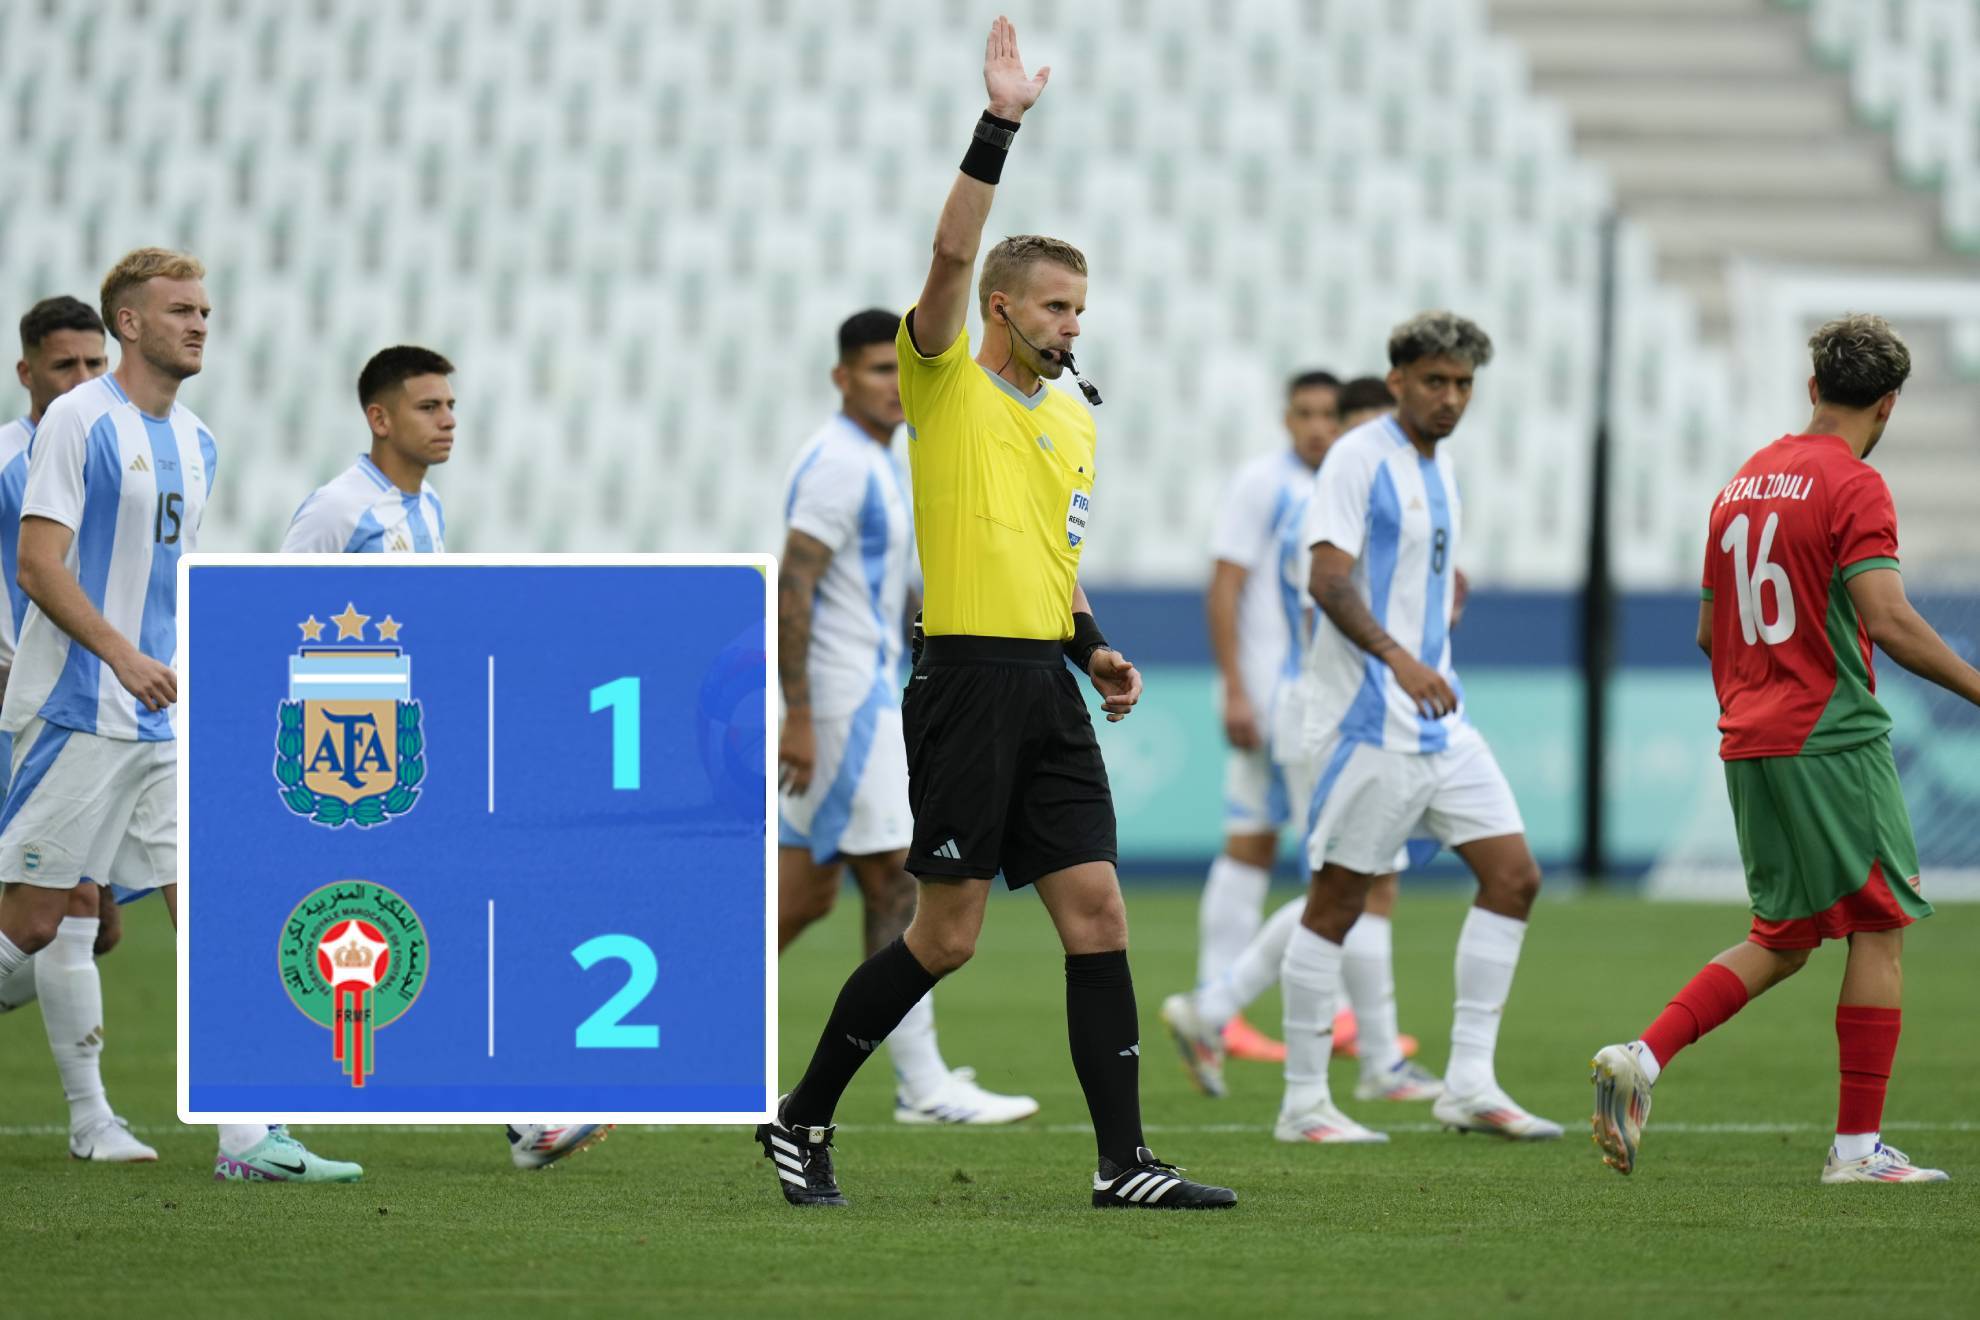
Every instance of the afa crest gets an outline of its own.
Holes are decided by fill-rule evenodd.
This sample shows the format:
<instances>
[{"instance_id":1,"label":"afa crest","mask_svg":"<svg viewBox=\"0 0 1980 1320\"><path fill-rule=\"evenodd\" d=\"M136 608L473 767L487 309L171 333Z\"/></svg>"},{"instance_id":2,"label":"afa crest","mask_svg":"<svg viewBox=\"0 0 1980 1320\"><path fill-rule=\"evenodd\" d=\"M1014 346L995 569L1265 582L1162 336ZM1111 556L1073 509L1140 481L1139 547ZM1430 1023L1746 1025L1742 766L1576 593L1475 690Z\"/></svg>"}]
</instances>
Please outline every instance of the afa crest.
<instances>
[{"instance_id":1,"label":"afa crest","mask_svg":"<svg viewBox=\"0 0 1980 1320\"><path fill-rule=\"evenodd\" d=\"M289 659L288 699L280 704L274 772L282 802L293 812L331 829L351 822L365 828L387 822L415 806L425 771L421 708L410 692L411 659L397 643L402 625L388 616L377 624L378 643L368 643L364 633L371 618L348 604L344 613L328 619L339 628L334 644L320 644L325 623L312 616L300 625L305 643Z\"/></svg>"}]
</instances>

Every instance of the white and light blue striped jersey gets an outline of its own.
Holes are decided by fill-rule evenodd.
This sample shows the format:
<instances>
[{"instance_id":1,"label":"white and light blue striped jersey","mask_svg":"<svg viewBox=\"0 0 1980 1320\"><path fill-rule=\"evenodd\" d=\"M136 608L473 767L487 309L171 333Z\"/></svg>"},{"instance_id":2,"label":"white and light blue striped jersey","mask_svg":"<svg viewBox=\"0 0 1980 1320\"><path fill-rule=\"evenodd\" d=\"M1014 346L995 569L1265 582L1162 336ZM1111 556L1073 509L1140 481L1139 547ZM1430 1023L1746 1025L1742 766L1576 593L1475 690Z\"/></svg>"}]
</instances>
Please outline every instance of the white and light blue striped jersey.
<instances>
[{"instance_id":1,"label":"white and light blue striped jersey","mask_svg":"<svg viewBox=\"0 0 1980 1320\"><path fill-rule=\"evenodd\" d=\"M424 481L418 494L408 494L397 487L367 455L361 455L355 464L311 494L298 509L282 542L282 551L416 553L444 551L445 519L438 496Z\"/></svg>"},{"instance_id":2,"label":"white and light blue striped jersey","mask_svg":"<svg viewBox=\"0 0 1980 1320\"><path fill-rule=\"evenodd\" d=\"M808 666L814 717L830 718L851 714L868 700L897 698L907 586L913 552L912 514L899 464L890 448L875 441L843 414L835 415L803 445L793 461L785 484L784 525L824 543L833 556L814 597Z\"/></svg>"},{"instance_id":3,"label":"white and light blue striped jersey","mask_svg":"<svg viewBox=\"0 0 1980 1320\"><path fill-rule=\"evenodd\" d=\"M0 667L11 666L23 617L27 606L27 597L18 584L18 547L20 516L28 463L28 449L36 428L34 423L24 416L0 426L0 573L4 573L8 608L0 612Z\"/></svg>"},{"instance_id":4,"label":"white and light blue striped jersey","mask_svg":"<svg viewBox=\"0 0 1980 1320\"><path fill-rule=\"evenodd\" d=\"M193 549L218 462L214 436L192 412L176 403L166 419L147 417L130 401L111 374L81 384L50 405L33 437L21 509L22 516L47 518L70 528L74 535L64 560L93 606L146 656L170 666L176 656L176 569L181 553ZM83 733L128 740L163 741L175 737L169 711L146 711L107 667L31 603L25 613L0 720L0 730L17 734L33 718Z\"/></svg>"},{"instance_id":5,"label":"white and light blue striped jersey","mask_svg":"<svg viewBox=\"0 0 1980 1320\"><path fill-rule=\"evenodd\" d=\"M1317 606L1311 599L1309 589L1311 549L1305 539L1305 525L1317 476L1310 475L1280 512L1273 526L1273 577L1276 587L1276 606L1289 640L1279 672L1281 693L1299 679L1311 641Z\"/></svg>"},{"instance_id":6,"label":"white and light blue striped jersey","mask_svg":"<svg viewBox=\"0 0 1980 1320\"><path fill-rule=\"evenodd\" d=\"M1223 492L1211 548L1213 559L1244 567L1247 575L1238 599L1237 635L1239 667L1249 697L1260 718L1267 721L1294 650L1294 633L1288 630L1279 583L1281 568L1277 533L1288 508L1311 490L1315 472L1290 447L1251 458L1239 468Z\"/></svg>"},{"instance_id":7,"label":"white and light blue striped jersey","mask_svg":"<svg viewBox=\"0 0 1980 1320\"><path fill-rule=\"evenodd\" d=\"M1462 520L1453 466L1442 447L1434 460L1421 457L1392 416L1383 416L1356 428L1334 442L1322 464L1307 513L1304 538L1309 549L1325 541L1355 556L1353 582L1377 622L1404 648L1448 679L1461 700L1459 710L1438 720L1422 716L1386 665L1349 640L1324 614L1317 614L1305 672L1304 706L1309 734L1329 735L1338 728L1345 742L1373 744L1394 751L1429 753L1442 750L1465 729L1461 692L1452 663L1449 636L1455 566Z\"/></svg>"}]
</instances>

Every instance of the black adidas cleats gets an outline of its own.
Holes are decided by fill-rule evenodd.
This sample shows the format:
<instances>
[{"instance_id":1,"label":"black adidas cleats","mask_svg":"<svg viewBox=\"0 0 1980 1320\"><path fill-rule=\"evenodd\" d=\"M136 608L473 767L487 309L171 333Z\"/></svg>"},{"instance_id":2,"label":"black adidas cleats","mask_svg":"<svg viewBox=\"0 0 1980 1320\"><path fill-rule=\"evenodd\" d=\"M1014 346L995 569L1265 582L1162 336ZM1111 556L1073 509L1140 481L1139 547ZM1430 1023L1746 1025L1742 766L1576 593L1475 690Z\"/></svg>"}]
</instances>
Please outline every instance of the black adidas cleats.
<instances>
[{"instance_id":1,"label":"black adidas cleats","mask_svg":"<svg viewBox=\"0 0 1980 1320\"><path fill-rule=\"evenodd\" d=\"M784 1198L794 1206L845 1206L849 1204L836 1182L831 1155L831 1138L836 1129L833 1125L791 1128L784 1125L780 1101L777 1119L756 1127L755 1138L777 1170Z\"/></svg>"},{"instance_id":2,"label":"black adidas cleats","mask_svg":"<svg viewBox=\"0 0 1980 1320\"><path fill-rule=\"evenodd\" d=\"M1093 1182L1093 1205L1098 1208L1136 1208L1186 1210L1233 1208L1238 1202L1234 1191L1191 1181L1180 1176L1181 1170L1156 1159L1148 1148L1142 1147L1136 1151L1136 1163L1124 1169L1103 1156Z\"/></svg>"}]
</instances>

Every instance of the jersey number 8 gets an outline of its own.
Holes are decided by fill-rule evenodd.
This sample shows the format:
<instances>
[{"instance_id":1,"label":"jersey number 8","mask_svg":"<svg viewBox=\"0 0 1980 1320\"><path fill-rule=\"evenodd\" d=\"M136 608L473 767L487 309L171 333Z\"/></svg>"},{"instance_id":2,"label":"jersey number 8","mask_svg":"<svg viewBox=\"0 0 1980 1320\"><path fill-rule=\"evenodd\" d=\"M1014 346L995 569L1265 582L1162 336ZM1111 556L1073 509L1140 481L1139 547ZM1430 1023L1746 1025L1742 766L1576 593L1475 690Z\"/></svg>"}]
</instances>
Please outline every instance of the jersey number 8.
<instances>
[{"instance_id":1,"label":"jersey number 8","mask_svg":"<svg viewBox=\"0 0 1980 1320\"><path fill-rule=\"evenodd\" d=\"M1787 572L1782 566L1769 562L1768 557L1779 523L1779 514L1770 512L1762 529L1750 574L1747 566L1746 553L1750 523L1747 515L1741 514L1729 523L1722 536L1720 548L1731 553L1738 612L1743 639L1750 645L1761 641L1776 646L1792 637L1796 622L1796 612ZM1773 586L1777 615L1771 623L1762 620L1761 589L1769 584Z\"/></svg>"}]
</instances>

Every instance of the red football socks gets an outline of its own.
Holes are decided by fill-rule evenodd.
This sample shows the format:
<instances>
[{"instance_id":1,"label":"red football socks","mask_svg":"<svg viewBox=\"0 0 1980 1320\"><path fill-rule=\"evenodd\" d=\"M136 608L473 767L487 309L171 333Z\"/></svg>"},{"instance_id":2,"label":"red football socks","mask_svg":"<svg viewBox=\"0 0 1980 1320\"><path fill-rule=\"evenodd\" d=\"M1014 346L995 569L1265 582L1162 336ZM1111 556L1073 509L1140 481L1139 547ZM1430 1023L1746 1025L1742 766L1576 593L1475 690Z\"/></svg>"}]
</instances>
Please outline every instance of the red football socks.
<instances>
[{"instance_id":1,"label":"red football socks","mask_svg":"<svg viewBox=\"0 0 1980 1320\"><path fill-rule=\"evenodd\" d=\"M1839 1047L1840 1093L1837 1134L1878 1133L1889 1079L1901 1029L1901 1009L1843 1005L1836 1009L1836 1029Z\"/></svg>"},{"instance_id":2,"label":"red football socks","mask_svg":"<svg viewBox=\"0 0 1980 1320\"><path fill-rule=\"evenodd\" d=\"M1642 1034L1641 1038L1655 1057L1660 1068L1667 1065L1677 1052L1725 1022L1747 1004L1749 995L1739 976L1719 963L1708 963L1677 995Z\"/></svg>"}]
</instances>

